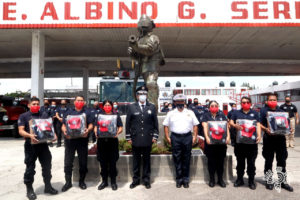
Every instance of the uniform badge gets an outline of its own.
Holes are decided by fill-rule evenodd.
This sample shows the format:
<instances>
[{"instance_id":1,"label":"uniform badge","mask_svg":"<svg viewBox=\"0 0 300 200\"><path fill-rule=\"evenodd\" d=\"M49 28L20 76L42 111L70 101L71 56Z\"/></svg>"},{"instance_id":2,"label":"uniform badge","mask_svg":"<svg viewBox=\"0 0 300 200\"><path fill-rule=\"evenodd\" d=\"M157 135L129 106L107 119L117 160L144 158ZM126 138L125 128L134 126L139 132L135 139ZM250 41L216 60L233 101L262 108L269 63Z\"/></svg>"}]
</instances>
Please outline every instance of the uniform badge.
<instances>
[{"instance_id":1,"label":"uniform badge","mask_svg":"<svg viewBox=\"0 0 300 200\"><path fill-rule=\"evenodd\" d=\"M290 108L293 109L293 107Z\"/></svg>"},{"instance_id":2,"label":"uniform badge","mask_svg":"<svg viewBox=\"0 0 300 200\"><path fill-rule=\"evenodd\" d=\"M152 112L151 110L148 110L148 111L149 116Z\"/></svg>"},{"instance_id":3,"label":"uniform badge","mask_svg":"<svg viewBox=\"0 0 300 200\"><path fill-rule=\"evenodd\" d=\"M254 117L254 114L252 113L249 115L252 117Z\"/></svg>"},{"instance_id":4,"label":"uniform badge","mask_svg":"<svg viewBox=\"0 0 300 200\"><path fill-rule=\"evenodd\" d=\"M134 115L139 115L140 113L139 112L135 112Z\"/></svg>"},{"instance_id":5,"label":"uniform badge","mask_svg":"<svg viewBox=\"0 0 300 200\"><path fill-rule=\"evenodd\" d=\"M284 109L287 109L287 107L284 107Z\"/></svg>"},{"instance_id":6,"label":"uniform badge","mask_svg":"<svg viewBox=\"0 0 300 200\"><path fill-rule=\"evenodd\" d=\"M221 116L220 120L222 121L223 120Z\"/></svg>"}]
</instances>

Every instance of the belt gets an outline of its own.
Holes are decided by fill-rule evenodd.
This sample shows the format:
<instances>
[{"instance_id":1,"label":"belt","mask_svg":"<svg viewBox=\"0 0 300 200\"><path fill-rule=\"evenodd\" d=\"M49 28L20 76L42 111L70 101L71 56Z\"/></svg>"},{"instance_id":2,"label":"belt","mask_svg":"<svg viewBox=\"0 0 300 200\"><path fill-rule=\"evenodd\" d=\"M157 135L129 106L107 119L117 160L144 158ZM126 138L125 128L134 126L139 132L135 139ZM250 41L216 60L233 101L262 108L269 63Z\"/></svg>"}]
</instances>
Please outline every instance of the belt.
<instances>
[{"instance_id":1,"label":"belt","mask_svg":"<svg viewBox=\"0 0 300 200\"><path fill-rule=\"evenodd\" d=\"M172 132L171 133L171 134L176 136L183 137L191 135L191 132L180 134Z\"/></svg>"}]
</instances>

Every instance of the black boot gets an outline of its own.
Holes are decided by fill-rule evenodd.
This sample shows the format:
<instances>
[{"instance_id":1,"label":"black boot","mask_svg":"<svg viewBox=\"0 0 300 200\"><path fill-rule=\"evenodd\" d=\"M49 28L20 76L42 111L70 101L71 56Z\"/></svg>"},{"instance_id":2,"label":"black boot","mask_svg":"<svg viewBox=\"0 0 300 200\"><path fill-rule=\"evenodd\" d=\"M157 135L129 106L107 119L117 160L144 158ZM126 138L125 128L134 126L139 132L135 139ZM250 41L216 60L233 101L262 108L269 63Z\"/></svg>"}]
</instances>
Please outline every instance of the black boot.
<instances>
[{"instance_id":1,"label":"black boot","mask_svg":"<svg viewBox=\"0 0 300 200\"><path fill-rule=\"evenodd\" d=\"M218 184L223 188L227 187L226 186L226 185L223 179L222 175L218 174Z\"/></svg>"},{"instance_id":2,"label":"black boot","mask_svg":"<svg viewBox=\"0 0 300 200\"><path fill-rule=\"evenodd\" d=\"M116 183L116 178L111 178L111 187L113 191L114 189L114 191L118 189L118 187Z\"/></svg>"},{"instance_id":3,"label":"black boot","mask_svg":"<svg viewBox=\"0 0 300 200\"><path fill-rule=\"evenodd\" d=\"M239 187L243 185L244 185L243 176L240 176L238 175L237 179L234 184L234 187Z\"/></svg>"},{"instance_id":4,"label":"black boot","mask_svg":"<svg viewBox=\"0 0 300 200\"><path fill-rule=\"evenodd\" d=\"M215 179L214 175L210 175L209 186L210 187L214 187L215 185Z\"/></svg>"},{"instance_id":5,"label":"black boot","mask_svg":"<svg viewBox=\"0 0 300 200\"><path fill-rule=\"evenodd\" d=\"M102 190L108 186L108 182L107 178L102 178L102 183L98 186L98 190Z\"/></svg>"},{"instance_id":6,"label":"black boot","mask_svg":"<svg viewBox=\"0 0 300 200\"><path fill-rule=\"evenodd\" d=\"M27 194L27 198L30 200L35 200L37 198L36 194L35 194L33 189L32 184L26 184Z\"/></svg>"},{"instance_id":7,"label":"black boot","mask_svg":"<svg viewBox=\"0 0 300 200\"><path fill-rule=\"evenodd\" d=\"M79 185L79 187L83 190L85 190L87 187L84 181L86 176L86 174L80 174Z\"/></svg>"},{"instance_id":8,"label":"black boot","mask_svg":"<svg viewBox=\"0 0 300 200\"><path fill-rule=\"evenodd\" d=\"M64 192L68 190L72 187L71 175L67 175L69 176L65 176L66 183L65 184L62 188L62 192Z\"/></svg>"},{"instance_id":9,"label":"black boot","mask_svg":"<svg viewBox=\"0 0 300 200\"><path fill-rule=\"evenodd\" d=\"M52 194L53 195L58 194L58 191L52 187L51 183L49 182L44 184L46 185L45 186L44 193Z\"/></svg>"},{"instance_id":10,"label":"black boot","mask_svg":"<svg viewBox=\"0 0 300 200\"><path fill-rule=\"evenodd\" d=\"M293 192L293 187L286 183L281 183L281 188L282 188L290 192Z\"/></svg>"},{"instance_id":11,"label":"black boot","mask_svg":"<svg viewBox=\"0 0 300 200\"><path fill-rule=\"evenodd\" d=\"M255 190L256 189L256 185L254 179L254 177L249 177L248 182L248 183L250 189Z\"/></svg>"}]
</instances>

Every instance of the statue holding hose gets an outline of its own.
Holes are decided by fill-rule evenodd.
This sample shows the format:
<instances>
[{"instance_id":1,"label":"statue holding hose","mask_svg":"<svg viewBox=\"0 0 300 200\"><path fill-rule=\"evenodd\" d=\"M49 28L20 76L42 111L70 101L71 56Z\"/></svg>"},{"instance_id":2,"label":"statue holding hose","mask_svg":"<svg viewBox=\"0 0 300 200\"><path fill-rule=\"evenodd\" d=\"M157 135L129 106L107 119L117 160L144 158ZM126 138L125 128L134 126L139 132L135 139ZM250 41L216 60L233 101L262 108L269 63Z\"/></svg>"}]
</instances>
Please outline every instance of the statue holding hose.
<instances>
[{"instance_id":1,"label":"statue holding hose","mask_svg":"<svg viewBox=\"0 0 300 200\"><path fill-rule=\"evenodd\" d=\"M152 103L158 108L158 104L159 88L157 82L159 71L159 65L165 65L164 55L160 45L159 37L155 35L151 32L155 27L153 20L149 17L145 15L142 15L138 22L138 30L139 34L138 36L132 35L129 36L129 45L128 52L131 57L136 61L137 65L135 68L135 77L133 91L133 95L135 98L135 93L137 81L139 76L143 75L144 82L148 89L148 100Z\"/></svg>"}]
</instances>

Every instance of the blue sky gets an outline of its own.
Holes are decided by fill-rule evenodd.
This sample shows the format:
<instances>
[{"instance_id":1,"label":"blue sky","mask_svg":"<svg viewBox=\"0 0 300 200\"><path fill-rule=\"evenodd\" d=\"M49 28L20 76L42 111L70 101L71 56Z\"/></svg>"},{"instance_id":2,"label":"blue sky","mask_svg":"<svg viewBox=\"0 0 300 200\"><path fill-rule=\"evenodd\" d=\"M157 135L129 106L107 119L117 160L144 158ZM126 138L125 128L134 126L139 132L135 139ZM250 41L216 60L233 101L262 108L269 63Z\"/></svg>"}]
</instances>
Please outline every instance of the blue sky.
<instances>
[{"instance_id":1,"label":"blue sky","mask_svg":"<svg viewBox=\"0 0 300 200\"><path fill-rule=\"evenodd\" d=\"M176 81L180 81L182 84L182 86L191 87L216 87L220 81L225 81L225 86L229 86L231 81L235 81L237 86L241 86L242 82L249 82L250 84L260 88L265 88L272 84L272 82L276 80L281 84L286 81L291 82L298 81L300 80L300 76L241 76L237 77L165 77L159 78L158 82L161 87L168 79L171 83L171 86L175 86ZM82 78L45 78L45 89L64 89L72 87L72 88L81 89L82 87ZM0 79L0 94L5 94L8 92L14 92L18 90L23 91L28 91L31 86L31 79ZM89 83L89 87L92 89L96 89L99 82L101 78L90 78Z\"/></svg>"}]
</instances>

